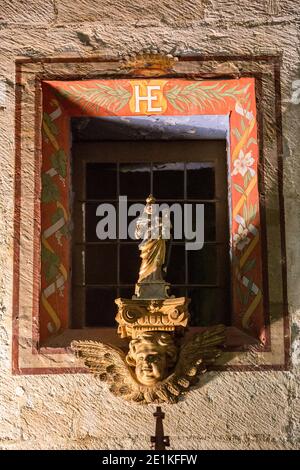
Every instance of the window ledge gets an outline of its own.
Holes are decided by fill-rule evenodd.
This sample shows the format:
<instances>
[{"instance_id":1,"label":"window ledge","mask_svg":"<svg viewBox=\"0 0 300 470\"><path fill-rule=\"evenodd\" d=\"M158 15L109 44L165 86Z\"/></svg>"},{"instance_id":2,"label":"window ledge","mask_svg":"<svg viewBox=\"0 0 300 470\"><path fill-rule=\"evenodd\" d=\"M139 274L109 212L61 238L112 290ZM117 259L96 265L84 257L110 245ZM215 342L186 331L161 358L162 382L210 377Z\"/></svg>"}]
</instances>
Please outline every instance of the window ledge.
<instances>
[{"instance_id":1,"label":"window ledge","mask_svg":"<svg viewBox=\"0 0 300 470\"><path fill-rule=\"evenodd\" d=\"M111 344L122 349L128 344L128 340L121 339L117 334L116 328L86 328L82 329L67 329L59 334L48 339L44 344L40 346L39 351L41 354L58 353L67 353L73 340L87 340L98 341ZM261 344L258 339L251 336L240 330L238 328L229 326L230 327L226 327L226 351L244 351L253 348L253 347L261 349ZM204 331L206 327L191 327L186 334L186 338L196 333Z\"/></svg>"}]
</instances>

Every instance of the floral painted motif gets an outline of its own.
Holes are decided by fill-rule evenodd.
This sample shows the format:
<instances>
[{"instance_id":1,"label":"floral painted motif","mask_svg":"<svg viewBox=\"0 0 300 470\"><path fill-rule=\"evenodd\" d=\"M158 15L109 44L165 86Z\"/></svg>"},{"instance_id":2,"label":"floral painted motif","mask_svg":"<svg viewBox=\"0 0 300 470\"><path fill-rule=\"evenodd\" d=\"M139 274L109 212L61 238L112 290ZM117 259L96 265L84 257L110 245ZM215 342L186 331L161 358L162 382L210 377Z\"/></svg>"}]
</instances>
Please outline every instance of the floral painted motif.
<instances>
[{"instance_id":1,"label":"floral painted motif","mask_svg":"<svg viewBox=\"0 0 300 470\"><path fill-rule=\"evenodd\" d=\"M238 250L242 251L250 242L250 238L248 236L249 230L247 226L246 225L245 219L239 215L237 215L235 219L239 224L238 229L238 233L234 234L233 239L234 244Z\"/></svg>"},{"instance_id":2,"label":"floral painted motif","mask_svg":"<svg viewBox=\"0 0 300 470\"><path fill-rule=\"evenodd\" d=\"M251 176L255 176L255 172L251 165L253 165L255 160L252 156L252 152L251 151L245 154L243 150L240 150L240 152L238 158L234 160L233 164L234 168L233 172L232 173L233 176L238 174L238 173L244 177L247 171L249 171Z\"/></svg>"}]
</instances>

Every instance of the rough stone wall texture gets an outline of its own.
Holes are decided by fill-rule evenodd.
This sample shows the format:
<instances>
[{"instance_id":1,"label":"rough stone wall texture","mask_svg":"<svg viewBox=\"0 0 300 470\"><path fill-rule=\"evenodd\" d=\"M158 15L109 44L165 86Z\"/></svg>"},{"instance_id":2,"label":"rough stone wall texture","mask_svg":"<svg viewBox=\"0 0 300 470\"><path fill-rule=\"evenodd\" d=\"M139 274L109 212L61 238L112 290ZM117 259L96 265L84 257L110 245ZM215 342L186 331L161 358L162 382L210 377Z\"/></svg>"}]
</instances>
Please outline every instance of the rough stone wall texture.
<instances>
[{"instance_id":1,"label":"rough stone wall texture","mask_svg":"<svg viewBox=\"0 0 300 470\"><path fill-rule=\"evenodd\" d=\"M14 136L14 62L17 57L63 56L116 55L134 52L146 47L155 46L168 53L283 53L282 81L284 129L284 168L289 302L292 317L293 369L286 372L238 372L209 373L202 389L192 391L187 400L176 405L163 407L166 412L165 428L171 438L172 448L209 449L295 449L300 447L299 365L300 361L300 246L299 242L300 226L299 208L300 204L300 104L291 104L292 82L300 78L299 38L300 34L300 0L254 0L250 2L243 0L196 0L192 2L179 0L159 1L151 0L73 0L1 0L0 19L0 227L0 448L5 449L92 449L97 448L110 449L149 448L149 436L153 433L154 421L152 415L155 406L141 407L123 403L106 392L105 387L88 375L28 376L11 376L11 322L12 300Z\"/></svg>"}]
</instances>

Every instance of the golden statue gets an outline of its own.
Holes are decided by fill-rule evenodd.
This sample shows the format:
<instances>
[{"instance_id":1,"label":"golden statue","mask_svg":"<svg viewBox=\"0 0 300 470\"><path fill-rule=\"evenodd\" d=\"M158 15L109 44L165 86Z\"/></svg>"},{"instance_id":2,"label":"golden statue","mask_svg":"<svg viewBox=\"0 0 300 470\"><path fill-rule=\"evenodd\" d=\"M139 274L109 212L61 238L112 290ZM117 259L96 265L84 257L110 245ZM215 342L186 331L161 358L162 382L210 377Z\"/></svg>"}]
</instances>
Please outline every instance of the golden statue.
<instances>
[{"instance_id":1,"label":"golden statue","mask_svg":"<svg viewBox=\"0 0 300 470\"><path fill-rule=\"evenodd\" d=\"M157 213L156 206L156 199L151 195L146 199L146 203L144 211L141 217L137 219L135 234L136 238L143 239L139 246L140 252L141 250L140 256L142 260L139 273L138 283L153 281L162 281L162 268L165 262L166 252L166 240L163 236L167 236L166 232L169 228L169 221L166 215L163 220Z\"/></svg>"},{"instance_id":2,"label":"golden statue","mask_svg":"<svg viewBox=\"0 0 300 470\"><path fill-rule=\"evenodd\" d=\"M135 292L138 298L164 298L168 297L167 293L168 285L163 279L163 267L165 263L166 255L166 241L170 236L170 231L171 225L168 211L163 212L161 217L158 212L158 206L154 197L151 194L146 200L146 204L143 213L137 220L135 234L136 238L143 240L139 245L141 264L139 272L139 276Z\"/></svg>"}]
</instances>

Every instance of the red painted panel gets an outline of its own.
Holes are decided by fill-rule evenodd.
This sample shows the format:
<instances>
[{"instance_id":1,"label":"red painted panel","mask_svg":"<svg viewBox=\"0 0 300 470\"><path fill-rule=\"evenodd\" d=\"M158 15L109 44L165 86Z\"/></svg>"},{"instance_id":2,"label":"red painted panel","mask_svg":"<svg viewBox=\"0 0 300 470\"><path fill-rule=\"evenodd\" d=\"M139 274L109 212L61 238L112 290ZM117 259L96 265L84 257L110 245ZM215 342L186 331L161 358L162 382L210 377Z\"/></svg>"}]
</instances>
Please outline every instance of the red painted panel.
<instances>
[{"instance_id":1,"label":"red painted panel","mask_svg":"<svg viewBox=\"0 0 300 470\"><path fill-rule=\"evenodd\" d=\"M69 120L70 116L86 116L197 115L230 115L230 168L232 256L233 325L252 332L265 343L265 324L262 297L262 274L259 199L257 179L258 156L255 87L255 81L251 77L233 80L217 80L201 81L174 79L153 79L65 81L48 81L43 84L44 117L43 122L43 145L41 222L42 230L42 285L40 315L40 339L44 339L50 334L66 327L68 320L70 285L70 238L68 233L69 211L70 163Z\"/></svg>"}]
</instances>

